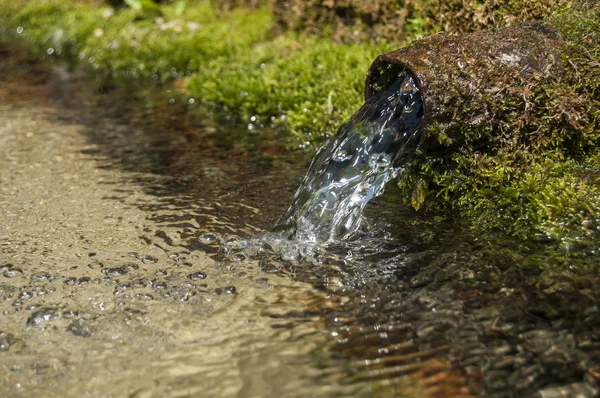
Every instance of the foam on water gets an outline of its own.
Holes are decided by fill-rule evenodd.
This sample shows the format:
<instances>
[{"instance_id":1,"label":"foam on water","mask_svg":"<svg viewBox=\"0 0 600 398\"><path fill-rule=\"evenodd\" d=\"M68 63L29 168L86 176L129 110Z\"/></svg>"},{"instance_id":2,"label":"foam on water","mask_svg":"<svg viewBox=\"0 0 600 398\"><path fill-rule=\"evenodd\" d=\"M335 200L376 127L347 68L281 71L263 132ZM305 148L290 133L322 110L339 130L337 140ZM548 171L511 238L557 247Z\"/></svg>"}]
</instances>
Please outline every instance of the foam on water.
<instances>
[{"instance_id":1,"label":"foam on water","mask_svg":"<svg viewBox=\"0 0 600 398\"><path fill-rule=\"evenodd\" d=\"M389 88L374 95L342 126L334 137L320 149L313 160L303 181L294 196L291 205L278 222L276 229L288 237L299 241L320 243L329 241L353 239L361 225L363 209L371 199L381 194L386 183L397 175L414 154L419 138L419 126L423 116L421 95L412 75L403 73Z\"/></svg>"}]
</instances>

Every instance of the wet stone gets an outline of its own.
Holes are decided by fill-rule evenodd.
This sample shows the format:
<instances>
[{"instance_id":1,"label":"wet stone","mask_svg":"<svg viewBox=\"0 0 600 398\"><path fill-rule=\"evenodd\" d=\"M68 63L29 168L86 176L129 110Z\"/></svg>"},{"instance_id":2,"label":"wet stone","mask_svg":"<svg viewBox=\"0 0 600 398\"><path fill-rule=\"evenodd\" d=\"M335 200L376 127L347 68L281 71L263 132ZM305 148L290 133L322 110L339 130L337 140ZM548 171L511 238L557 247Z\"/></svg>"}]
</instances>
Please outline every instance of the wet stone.
<instances>
[{"instance_id":1,"label":"wet stone","mask_svg":"<svg viewBox=\"0 0 600 398\"><path fill-rule=\"evenodd\" d=\"M58 315L55 309L47 307L43 307L33 312L26 322L27 326L38 326L43 324L54 320L58 318Z\"/></svg>"}]
</instances>

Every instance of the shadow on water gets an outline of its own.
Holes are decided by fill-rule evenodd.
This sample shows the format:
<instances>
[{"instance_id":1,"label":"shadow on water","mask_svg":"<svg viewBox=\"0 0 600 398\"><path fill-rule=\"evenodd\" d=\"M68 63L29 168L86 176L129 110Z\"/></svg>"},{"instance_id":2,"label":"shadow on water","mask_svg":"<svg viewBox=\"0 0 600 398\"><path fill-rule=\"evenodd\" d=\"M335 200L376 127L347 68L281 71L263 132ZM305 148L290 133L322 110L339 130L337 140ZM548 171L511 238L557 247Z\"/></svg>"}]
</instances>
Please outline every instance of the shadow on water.
<instances>
[{"instance_id":1,"label":"shadow on water","mask_svg":"<svg viewBox=\"0 0 600 398\"><path fill-rule=\"evenodd\" d=\"M261 276L280 275L312 285L318 293L300 304L305 309L279 312L265 309L263 315L272 319L274 329L293 330L309 323L323 323L328 337L310 350L318 371L315 387L333 385L351 386L358 395L399 396L543 396L597 396L600 377L600 319L597 259L566 254L547 243L521 242L499 234L477 235L453 218L416 214L403 206L392 188L366 208L367 234L350 243L330 243L325 249L317 247L318 255L288 257L270 247L265 250L251 250L243 244L250 235L264 233L284 211L303 174L307 159L290 161L281 149L273 145L263 136L249 137L248 130L230 125L216 126L195 117L184 106L170 105L171 93L155 94L147 90L129 91L121 87L89 96L89 78L75 75L53 83L52 96L57 108L76 108L83 134L91 145L84 153L106 168L126 171L127 188L111 199L141 208L158 228L141 233L148 244L186 252L185 257L198 252L207 253L221 268L233 264L244 272L244 261L258 261ZM131 183L139 186L156 200L130 203ZM236 137L227 143L222 137Z\"/></svg>"}]
</instances>

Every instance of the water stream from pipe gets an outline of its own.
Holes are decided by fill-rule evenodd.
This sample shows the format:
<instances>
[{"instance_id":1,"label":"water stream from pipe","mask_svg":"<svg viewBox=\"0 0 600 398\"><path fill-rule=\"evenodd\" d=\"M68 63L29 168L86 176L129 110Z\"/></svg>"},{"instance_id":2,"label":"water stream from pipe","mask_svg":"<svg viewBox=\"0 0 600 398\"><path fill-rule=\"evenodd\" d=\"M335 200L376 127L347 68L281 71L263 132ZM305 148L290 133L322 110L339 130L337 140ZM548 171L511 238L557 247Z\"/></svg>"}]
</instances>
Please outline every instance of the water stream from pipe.
<instances>
[{"instance_id":1,"label":"water stream from pipe","mask_svg":"<svg viewBox=\"0 0 600 398\"><path fill-rule=\"evenodd\" d=\"M342 126L334 137L320 149L313 160L305 177L293 198L291 205L278 222L276 229L297 240L305 242L321 242L352 239L361 226L363 208L371 199L381 194L387 182L395 177L412 157L420 138L419 128L423 115L422 99L413 76L404 72L389 88L374 95Z\"/></svg>"}]
</instances>

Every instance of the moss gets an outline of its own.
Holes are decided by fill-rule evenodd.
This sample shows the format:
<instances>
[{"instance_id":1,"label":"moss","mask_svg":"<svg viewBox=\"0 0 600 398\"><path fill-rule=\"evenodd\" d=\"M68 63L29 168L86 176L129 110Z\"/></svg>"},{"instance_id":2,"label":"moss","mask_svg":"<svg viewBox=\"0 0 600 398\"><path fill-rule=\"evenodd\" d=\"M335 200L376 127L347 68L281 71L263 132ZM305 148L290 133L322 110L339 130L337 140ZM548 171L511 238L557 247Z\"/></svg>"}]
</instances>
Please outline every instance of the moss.
<instances>
[{"instance_id":1,"label":"moss","mask_svg":"<svg viewBox=\"0 0 600 398\"><path fill-rule=\"evenodd\" d=\"M377 60L371 72L367 95L375 89L372 85L385 86L387 63L398 64L415 72L423 90L426 109L425 132L420 154L398 182L406 198L412 198L413 206L431 210L448 209L458 211L480 229L500 229L524 238L551 238L562 242L566 248L587 247L593 250L600 248L599 146L600 142L599 50L600 12L596 5L578 3L559 10L542 25L520 28L510 28L461 36L436 35L416 42L404 49L384 55Z\"/></svg>"},{"instance_id":2,"label":"moss","mask_svg":"<svg viewBox=\"0 0 600 398\"><path fill-rule=\"evenodd\" d=\"M419 37L441 31L452 33L463 32L471 32L491 27L511 26L527 20L540 20L549 16L556 7L567 4L568 0L467 0L381 0L377 2L366 0L273 0L273 9L279 30L297 30L321 36L328 35L338 41L353 42L369 39L373 40L384 37L402 40L408 37Z\"/></svg>"},{"instance_id":3,"label":"moss","mask_svg":"<svg viewBox=\"0 0 600 398\"><path fill-rule=\"evenodd\" d=\"M288 34L254 48L251 52L240 54L226 64L219 59L209 62L204 71L191 78L188 89L210 103L219 104L240 113L247 119L254 115L270 117L277 122L290 126L300 145L322 142L324 138L335 132L341 123L349 118L362 101L360 93L363 87L363 76L356 72L367 69L369 60L382 51L386 46L340 45L292 34Z\"/></svg>"},{"instance_id":4,"label":"moss","mask_svg":"<svg viewBox=\"0 0 600 398\"><path fill-rule=\"evenodd\" d=\"M273 34L273 21L269 9L254 0L251 11L245 8L229 9L236 1L217 9L207 1L187 6L183 15L176 17L174 5L161 6L162 17L139 19L135 10L102 8L62 1L29 1L22 7L15 7L12 2L2 0L1 6L12 32L19 26L24 27L21 36L29 42L36 56L67 59L75 63L88 64L106 78L162 82L177 79L185 94L209 106L238 116L248 121L258 119L254 126L273 123L291 131L289 145L304 147L322 142L360 106L364 72L372 58L390 45L337 44L329 40L319 40L291 32L277 37Z\"/></svg>"}]
</instances>

